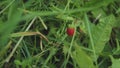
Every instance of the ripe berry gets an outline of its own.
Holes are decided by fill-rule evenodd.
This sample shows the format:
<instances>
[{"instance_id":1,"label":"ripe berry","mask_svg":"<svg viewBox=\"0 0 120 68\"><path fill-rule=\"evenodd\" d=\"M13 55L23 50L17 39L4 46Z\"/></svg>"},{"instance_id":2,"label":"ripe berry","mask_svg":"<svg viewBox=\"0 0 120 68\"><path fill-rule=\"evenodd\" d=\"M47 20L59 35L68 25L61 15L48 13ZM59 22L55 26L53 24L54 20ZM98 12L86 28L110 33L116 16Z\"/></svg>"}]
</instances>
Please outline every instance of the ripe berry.
<instances>
[{"instance_id":1,"label":"ripe berry","mask_svg":"<svg viewBox=\"0 0 120 68\"><path fill-rule=\"evenodd\" d=\"M68 36L73 36L75 32L75 28L71 27L69 27L68 26L67 31Z\"/></svg>"}]
</instances>

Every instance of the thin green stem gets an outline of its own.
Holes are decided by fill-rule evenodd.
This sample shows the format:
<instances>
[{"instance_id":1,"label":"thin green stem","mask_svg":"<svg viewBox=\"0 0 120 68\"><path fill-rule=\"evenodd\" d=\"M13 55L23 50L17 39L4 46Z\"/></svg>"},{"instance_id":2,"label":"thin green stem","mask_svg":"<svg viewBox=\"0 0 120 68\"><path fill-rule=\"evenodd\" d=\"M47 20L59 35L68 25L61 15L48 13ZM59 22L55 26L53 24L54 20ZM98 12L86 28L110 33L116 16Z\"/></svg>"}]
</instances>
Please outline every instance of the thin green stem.
<instances>
[{"instance_id":1,"label":"thin green stem","mask_svg":"<svg viewBox=\"0 0 120 68\"><path fill-rule=\"evenodd\" d=\"M85 11L89 11L97 8L99 7L91 7L93 8L89 7L81 7L80 9L76 8L78 9L72 9L64 11L31 11L19 8L17 9L20 11L30 13L21 19L24 20L30 18L28 17L39 16L46 16L57 15L62 13L63 14L68 13L66 14L70 13L68 14L73 13L75 13ZM62 10L62 9L61 8L61 10Z\"/></svg>"},{"instance_id":2,"label":"thin green stem","mask_svg":"<svg viewBox=\"0 0 120 68\"><path fill-rule=\"evenodd\" d=\"M75 27L75 32L72 38L70 45L68 52L68 53L64 66L64 68L66 68L67 63L70 57L71 51L73 44L76 32L76 28Z\"/></svg>"},{"instance_id":3,"label":"thin green stem","mask_svg":"<svg viewBox=\"0 0 120 68\"><path fill-rule=\"evenodd\" d=\"M95 59L95 63L98 68L97 64L98 66L97 61L97 57L95 49L94 45L95 47L92 35L90 26L89 21L86 14L85 13L85 17L87 28L90 39L91 45L93 50L93 54Z\"/></svg>"},{"instance_id":4,"label":"thin green stem","mask_svg":"<svg viewBox=\"0 0 120 68\"><path fill-rule=\"evenodd\" d=\"M64 11L68 8L69 10L69 5L71 1L72 0L68 0L67 5L65 7Z\"/></svg>"},{"instance_id":5,"label":"thin green stem","mask_svg":"<svg viewBox=\"0 0 120 68\"><path fill-rule=\"evenodd\" d=\"M12 6L12 3L16 0L12 0L4 9L0 11L0 14L4 12L11 4Z\"/></svg>"},{"instance_id":6,"label":"thin green stem","mask_svg":"<svg viewBox=\"0 0 120 68\"><path fill-rule=\"evenodd\" d=\"M42 18L39 16L38 17L39 19L46 30L48 29Z\"/></svg>"}]
</instances>

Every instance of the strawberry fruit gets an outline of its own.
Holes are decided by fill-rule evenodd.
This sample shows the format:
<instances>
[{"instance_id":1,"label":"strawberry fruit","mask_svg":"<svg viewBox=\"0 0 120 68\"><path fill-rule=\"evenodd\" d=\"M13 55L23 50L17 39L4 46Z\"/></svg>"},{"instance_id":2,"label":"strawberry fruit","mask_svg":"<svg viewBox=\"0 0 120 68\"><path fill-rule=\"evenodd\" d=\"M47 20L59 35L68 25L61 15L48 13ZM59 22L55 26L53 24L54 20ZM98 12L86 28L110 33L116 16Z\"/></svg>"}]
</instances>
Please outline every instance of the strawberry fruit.
<instances>
[{"instance_id":1,"label":"strawberry fruit","mask_svg":"<svg viewBox=\"0 0 120 68\"><path fill-rule=\"evenodd\" d=\"M68 27L66 33L67 31L68 36L73 36L75 32L75 28L73 27Z\"/></svg>"}]
</instances>

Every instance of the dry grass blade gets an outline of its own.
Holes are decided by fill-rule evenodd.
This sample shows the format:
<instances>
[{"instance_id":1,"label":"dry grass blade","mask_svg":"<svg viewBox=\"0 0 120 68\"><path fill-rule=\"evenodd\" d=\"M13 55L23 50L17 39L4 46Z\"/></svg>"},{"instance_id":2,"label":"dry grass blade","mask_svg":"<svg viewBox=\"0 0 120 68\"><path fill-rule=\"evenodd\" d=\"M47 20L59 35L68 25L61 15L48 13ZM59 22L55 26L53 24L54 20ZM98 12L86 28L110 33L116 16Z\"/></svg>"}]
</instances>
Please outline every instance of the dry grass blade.
<instances>
[{"instance_id":1,"label":"dry grass blade","mask_svg":"<svg viewBox=\"0 0 120 68\"><path fill-rule=\"evenodd\" d=\"M7 58L5 62L9 62L9 61L15 52L20 43L24 37L23 35L19 40L10 54ZM34 22L36 18L35 16L34 18L28 26L25 31L28 31L31 26Z\"/></svg>"}]
</instances>

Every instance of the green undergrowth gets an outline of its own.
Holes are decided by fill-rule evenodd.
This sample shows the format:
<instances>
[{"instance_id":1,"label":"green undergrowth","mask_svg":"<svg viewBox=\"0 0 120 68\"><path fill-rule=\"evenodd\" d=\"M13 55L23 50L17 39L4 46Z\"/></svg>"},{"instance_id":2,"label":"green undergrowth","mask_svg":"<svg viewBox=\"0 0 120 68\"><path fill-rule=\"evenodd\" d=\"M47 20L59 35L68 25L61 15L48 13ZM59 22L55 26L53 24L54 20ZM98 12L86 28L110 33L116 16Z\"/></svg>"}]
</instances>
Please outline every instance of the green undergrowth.
<instances>
[{"instance_id":1,"label":"green undergrowth","mask_svg":"<svg viewBox=\"0 0 120 68\"><path fill-rule=\"evenodd\" d=\"M118 0L0 0L0 68L120 68L120 15L120 1ZM67 35L66 30L70 24L74 24L75 30L75 32L73 36L71 36Z\"/></svg>"}]
</instances>

